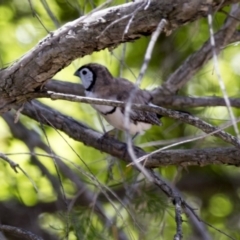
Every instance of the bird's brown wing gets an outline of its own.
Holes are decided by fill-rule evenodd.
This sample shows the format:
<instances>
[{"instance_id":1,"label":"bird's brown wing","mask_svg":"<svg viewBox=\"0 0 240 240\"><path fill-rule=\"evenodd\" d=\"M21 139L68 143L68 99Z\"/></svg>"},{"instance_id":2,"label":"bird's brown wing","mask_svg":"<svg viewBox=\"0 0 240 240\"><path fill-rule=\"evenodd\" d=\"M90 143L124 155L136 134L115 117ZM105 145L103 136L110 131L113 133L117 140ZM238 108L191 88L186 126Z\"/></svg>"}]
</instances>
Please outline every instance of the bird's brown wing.
<instances>
[{"instance_id":1,"label":"bird's brown wing","mask_svg":"<svg viewBox=\"0 0 240 240\"><path fill-rule=\"evenodd\" d=\"M131 96L132 103L147 105L151 102L152 98L151 94L148 91L142 90L137 87L132 83L126 80L121 78L117 78L116 80L115 87L119 87L118 88L117 100L127 102ZM141 122L148 123L154 125L161 125L161 121L158 118L156 113L138 110L131 109L130 116L130 120L134 122ZM124 113L125 112L125 108L123 106L120 110Z\"/></svg>"}]
</instances>

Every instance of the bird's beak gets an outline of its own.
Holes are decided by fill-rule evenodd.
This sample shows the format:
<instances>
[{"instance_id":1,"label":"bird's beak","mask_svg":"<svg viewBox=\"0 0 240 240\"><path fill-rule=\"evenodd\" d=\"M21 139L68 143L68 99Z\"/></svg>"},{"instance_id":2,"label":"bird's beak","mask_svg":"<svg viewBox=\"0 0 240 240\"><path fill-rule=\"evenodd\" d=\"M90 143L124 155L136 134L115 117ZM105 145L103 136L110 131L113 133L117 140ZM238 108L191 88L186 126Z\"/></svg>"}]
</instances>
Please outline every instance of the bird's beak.
<instances>
[{"instance_id":1,"label":"bird's beak","mask_svg":"<svg viewBox=\"0 0 240 240\"><path fill-rule=\"evenodd\" d=\"M78 70L74 73L75 74L73 75L78 77L79 75L78 74Z\"/></svg>"}]
</instances>

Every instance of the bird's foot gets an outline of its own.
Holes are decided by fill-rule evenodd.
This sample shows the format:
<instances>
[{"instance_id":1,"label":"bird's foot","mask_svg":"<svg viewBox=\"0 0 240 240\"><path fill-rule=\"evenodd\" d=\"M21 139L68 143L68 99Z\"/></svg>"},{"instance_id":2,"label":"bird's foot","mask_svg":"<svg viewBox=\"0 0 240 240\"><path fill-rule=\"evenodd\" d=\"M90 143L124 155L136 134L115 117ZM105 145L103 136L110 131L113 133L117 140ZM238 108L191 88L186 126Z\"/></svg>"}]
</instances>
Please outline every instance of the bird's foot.
<instances>
[{"instance_id":1,"label":"bird's foot","mask_svg":"<svg viewBox=\"0 0 240 240\"><path fill-rule=\"evenodd\" d=\"M100 144L102 146L104 142L104 140L115 139L115 133L116 129L113 129L109 131L104 133L100 138L97 139L99 140L97 140Z\"/></svg>"},{"instance_id":2,"label":"bird's foot","mask_svg":"<svg viewBox=\"0 0 240 240\"><path fill-rule=\"evenodd\" d=\"M117 129L113 128L113 129L106 132L102 135L102 137L113 138L117 137L116 136L116 133Z\"/></svg>"}]
</instances>

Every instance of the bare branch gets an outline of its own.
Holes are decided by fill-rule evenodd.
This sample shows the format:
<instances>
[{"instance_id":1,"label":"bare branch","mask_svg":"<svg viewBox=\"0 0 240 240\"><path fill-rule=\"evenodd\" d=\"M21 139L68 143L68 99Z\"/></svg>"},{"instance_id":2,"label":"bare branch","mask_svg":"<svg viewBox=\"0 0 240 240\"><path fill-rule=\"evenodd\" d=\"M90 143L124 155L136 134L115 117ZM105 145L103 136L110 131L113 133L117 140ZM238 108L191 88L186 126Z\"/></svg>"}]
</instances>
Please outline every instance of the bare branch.
<instances>
[{"instance_id":1,"label":"bare branch","mask_svg":"<svg viewBox=\"0 0 240 240\"><path fill-rule=\"evenodd\" d=\"M26 239L27 240L42 240L44 239L34 234L29 231L25 230L21 228L13 227L14 226L4 225L0 224L0 230L3 232L10 233L8 234L14 235L22 239L22 240Z\"/></svg>"},{"instance_id":2,"label":"bare branch","mask_svg":"<svg viewBox=\"0 0 240 240\"><path fill-rule=\"evenodd\" d=\"M207 62L212 58L212 48L211 39L209 39L199 50L187 58L183 64L174 72L170 76L162 86L154 91L154 96L160 94L174 94L195 75L198 70ZM215 50L217 55L224 46L229 43L231 38L234 34L239 23L238 18L240 18L240 9L233 13L235 18L229 18L223 26L218 32L214 34L215 44Z\"/></svg>"},{"instance_id":3,"label":"bare branch","mask_svg":"<svg viewBox=\"0 0 240 240\"><path fill-rule=\"evenodd\" d=\"M225 164L239 166L240 162L239 158L240 150L231 147L227 148L220 147L218 148L192 149L178 150L167 150L160 152L155 155L151 156L144 164L148 167L155 168L155 167L172 165L189 166L191 165L200 166Z\"/></svg>"},{"instance_id":4,"label":"bare branch","mask_svg":"<svg viewBox=\"0 0 240 240\"><path fill-rule=\"evenodd\" d=\"M81 85L83 84L74 83L63 81L62 81L51 79L52 80L48 80L44 86L44 88L45 88L50 91L62 93L69 94L77 95L81 96L85 96L84 90L85 91L83 86Z\"/></svg>"},{"instance_id":5,"label":"bare branch","mask_svg":"<svg viewBox=\"0 0 240 240\"><path fill-rule=\"evenodd\" d=\"M174 95L176 96L156 96L156 97L153 102L157 105L162 106L177 107L181 108L198 107L209 107L226 106L225 100L223 98L219 97L192 97L182 96L178 96ZM238 98L229 98L230 103L231 107L235 107L239 108L240 106L240 99Z\"/></svg>"}]
</instances>

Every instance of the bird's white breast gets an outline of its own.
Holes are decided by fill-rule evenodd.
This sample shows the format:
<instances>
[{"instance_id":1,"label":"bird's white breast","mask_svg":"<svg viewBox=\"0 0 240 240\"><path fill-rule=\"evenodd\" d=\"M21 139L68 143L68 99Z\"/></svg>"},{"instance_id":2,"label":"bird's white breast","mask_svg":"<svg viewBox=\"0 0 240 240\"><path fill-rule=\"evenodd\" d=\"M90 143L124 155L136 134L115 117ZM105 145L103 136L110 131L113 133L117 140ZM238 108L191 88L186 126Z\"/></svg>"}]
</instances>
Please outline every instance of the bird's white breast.
<instances>
[{"instance_id":1,"label":"bird's white breast","mask_svg":"<svg viewBox=\"0 0 240 240\"><path fill-rule=\"evenodd\" d=\"M129 130L130 134L134 135L137 133L142 134L151 127L151 124L146 123L142 122L133 123L130 119L129 124L130 125L126 127L125 124L125 116L122 112L120 108L117 107L115 111L113 113L105 115L102 115L106 120L109 123L114 127L120 130ZM101 113L106 113L111 111L114 107L111 106L101 105L92 104L92 107ZM98 98L100 97L96 94L91 92L85 91L87 97ZM117 100L113 98L112 98L108 100Z\"/></svg>"},{"instance_id":2,"label":"bird's white breast","mask_svg":"<svg viewBox=\"0 0 240 240\"><path fill-rule=\"evenodd\" d=\"M105 115L104 118L113 126L118 129L123 130L129 130L130 134L134 135L137 133L142 134L151 127L151 124L149 124L141 122L133 123L130 119L129 124L129 126L125 126L125 115L121 112L120 108L116 108L115 112L111 114Z\"/></svg>"},{"instance_id":3,"label":"bird's white breast","mask_svg":"<svg viewBox=\"0 0 240 240\"><path fill-rule=\"evenodd\" d=\"M112 106L102 105L91 104L92 107L101 113L105 113L110 111L114 108ZM85 93L87 97L96 98L102 98L100 97L95 93L89 92L90 91L85 91ZM110 99L108 100L112 100L114 99Z\"/></svg>"}]
</instances>

